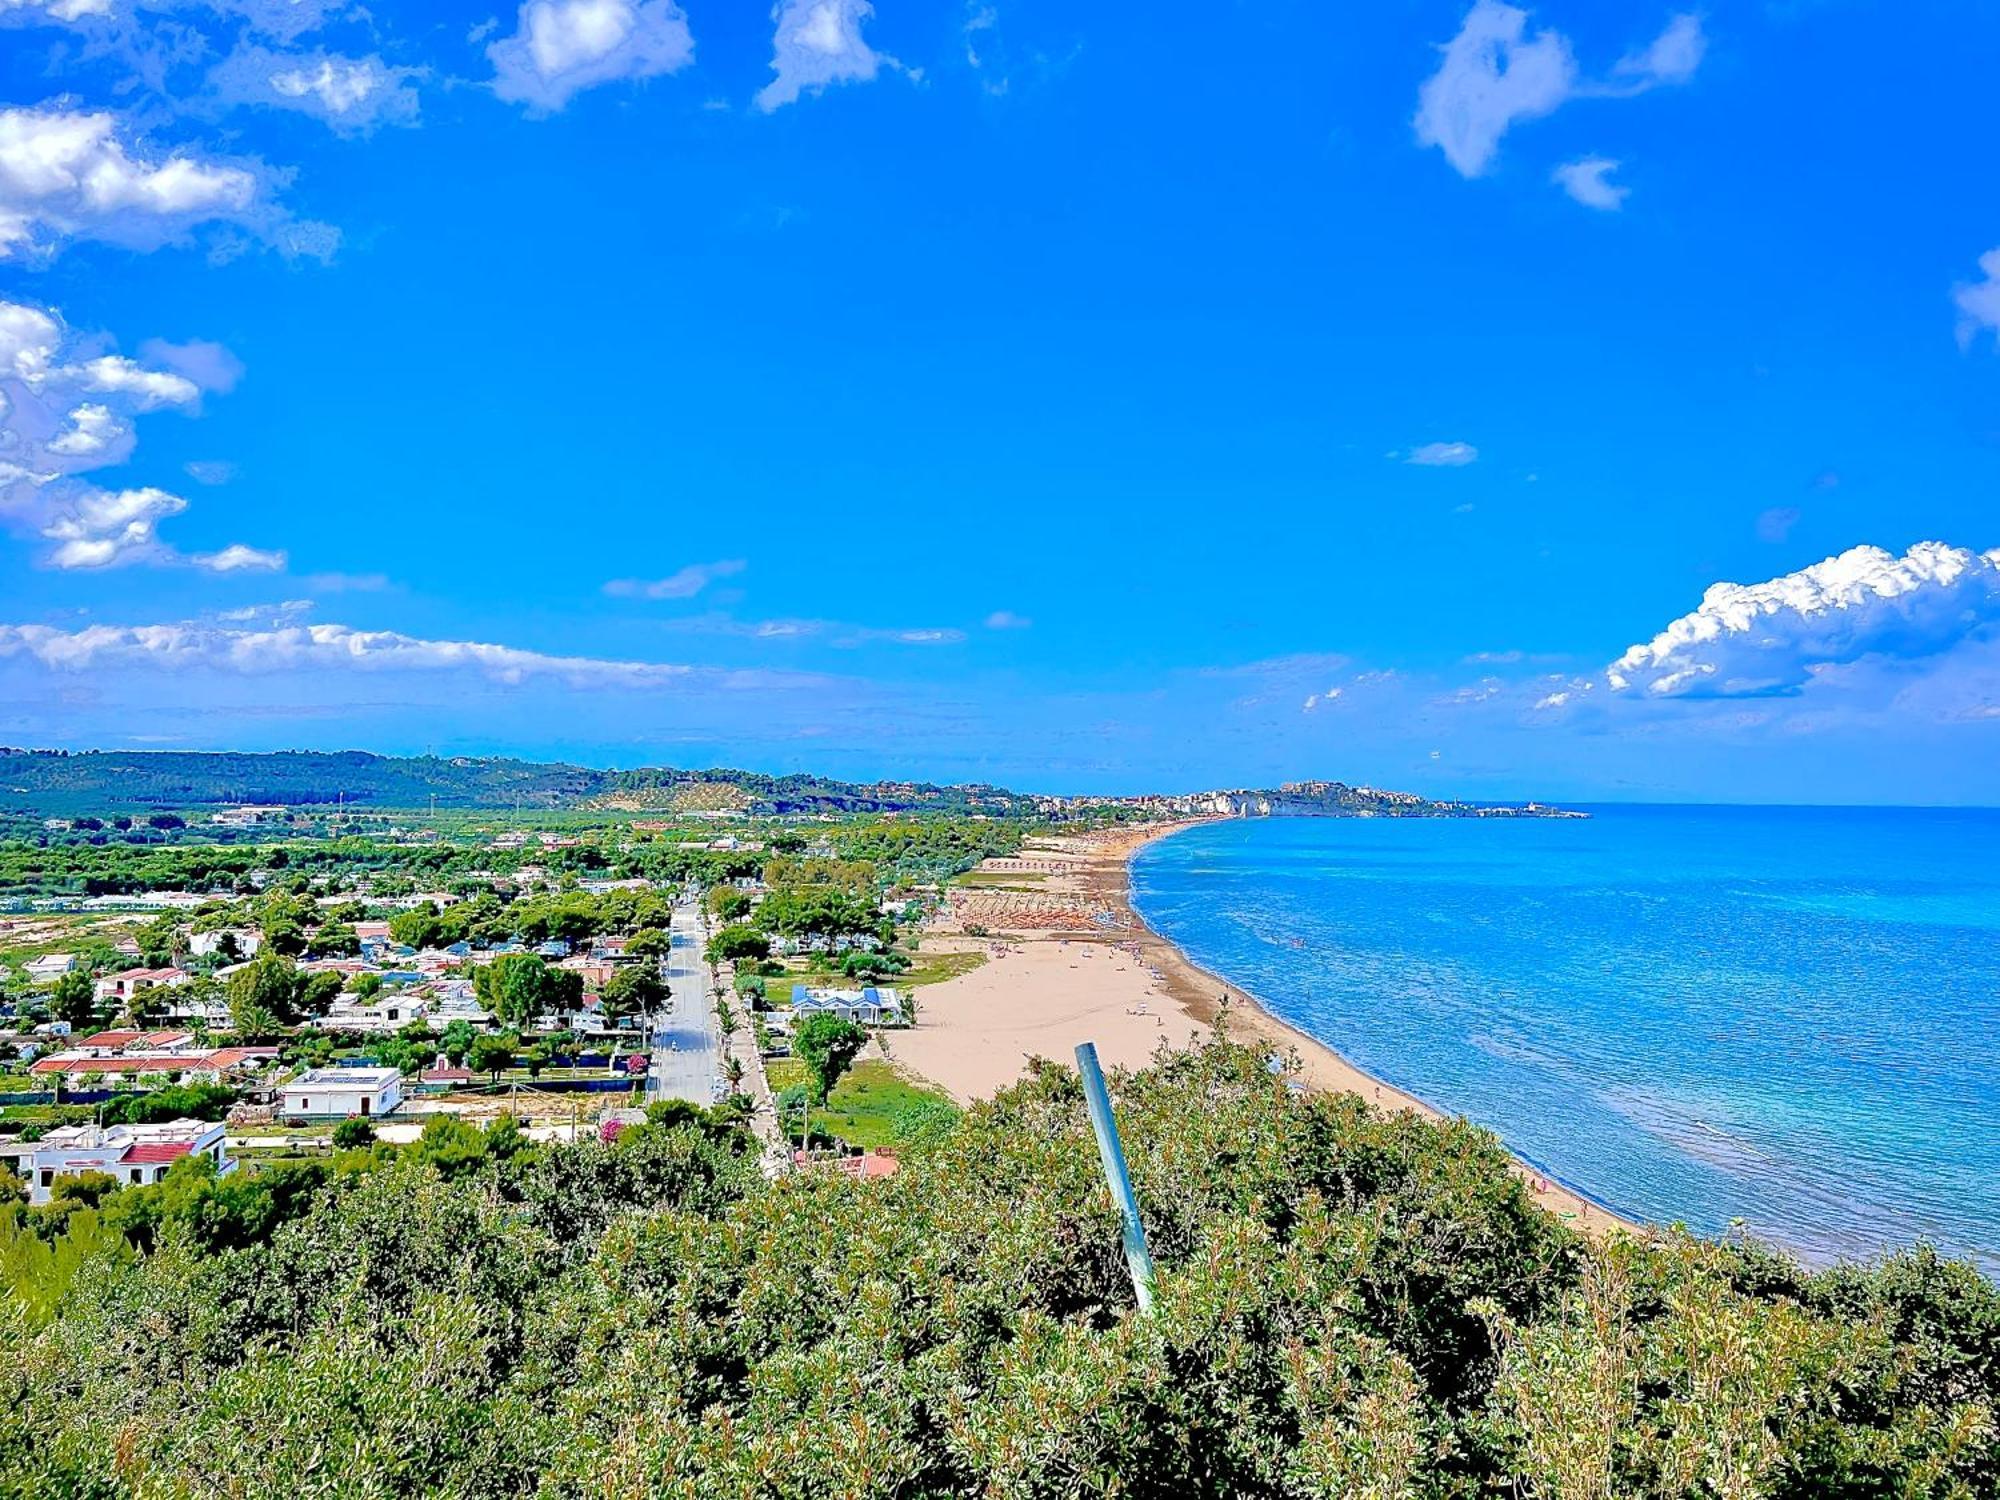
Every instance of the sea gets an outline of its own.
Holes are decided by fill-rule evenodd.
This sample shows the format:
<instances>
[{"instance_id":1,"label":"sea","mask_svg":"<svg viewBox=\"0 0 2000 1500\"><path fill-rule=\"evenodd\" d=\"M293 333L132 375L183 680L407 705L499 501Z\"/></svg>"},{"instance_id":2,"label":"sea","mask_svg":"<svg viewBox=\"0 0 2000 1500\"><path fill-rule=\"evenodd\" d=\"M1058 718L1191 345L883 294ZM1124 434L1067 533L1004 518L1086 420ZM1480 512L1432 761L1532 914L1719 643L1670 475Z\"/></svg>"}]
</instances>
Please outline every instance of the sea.
<instances>
[{"instance_id":1,"label":"sea","mask_svg":"<svg viewBox=\"0 0 2000 1500\"><path fill-rule=\"evenodd\" d=\"M2000 1274L2000 810L1596 806L1588 819L1245 819L1201 825L1146 845L1132 864L1133 904L1150 926L1280 1017L1397 1088L1493 1130L1526 1162L1624 1216L1714 1234L1738 1227L1815 1265L1872 1257L1921 1239Z\"/></svg>"}]
</instances>

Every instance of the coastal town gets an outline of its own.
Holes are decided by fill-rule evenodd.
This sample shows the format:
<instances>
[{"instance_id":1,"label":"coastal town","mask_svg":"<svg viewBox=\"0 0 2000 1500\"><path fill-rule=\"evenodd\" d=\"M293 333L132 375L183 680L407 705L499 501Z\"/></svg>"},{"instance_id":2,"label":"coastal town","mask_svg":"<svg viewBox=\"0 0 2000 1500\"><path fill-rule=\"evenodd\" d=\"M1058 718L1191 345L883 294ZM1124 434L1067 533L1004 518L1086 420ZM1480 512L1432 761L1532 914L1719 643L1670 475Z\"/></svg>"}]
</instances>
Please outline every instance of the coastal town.
<instances>
[{"instance_id":1,"label":"coastal town","mask_svg":"<svg viewBox=\"0 0 2000 1500\"><path fill-rule=\"evenodd\" d=\"M923 982L964 971L975 953L916 955L921 933L946 911L939 880L1009 842L974 824L930 827L920 857L889 869L835 852L856 838L853 828L724 817L571 819L560 829L419 830L358 816L331 829L278 805L233 805L194 819L47 819L23 892L0 900L0 1160L40 1207L104 1175L121 1188L154 1186L182 1159L214 1177L372 1141L410 1141L437 1119L561 1140L606 1133L680 1107L743 1118L778 1164L861 1158L855 1170L893 1171L888 1122L875 1118L845 1138L806 1128L815 1036L854 1053L911 1024L917 1005L901 976ZM860 1082L878 1073L897 1103L944 1106L944 1096L864 1059ZM50 870L64 856L97 872L68 883Z\"/></svg>"}]
</instances>

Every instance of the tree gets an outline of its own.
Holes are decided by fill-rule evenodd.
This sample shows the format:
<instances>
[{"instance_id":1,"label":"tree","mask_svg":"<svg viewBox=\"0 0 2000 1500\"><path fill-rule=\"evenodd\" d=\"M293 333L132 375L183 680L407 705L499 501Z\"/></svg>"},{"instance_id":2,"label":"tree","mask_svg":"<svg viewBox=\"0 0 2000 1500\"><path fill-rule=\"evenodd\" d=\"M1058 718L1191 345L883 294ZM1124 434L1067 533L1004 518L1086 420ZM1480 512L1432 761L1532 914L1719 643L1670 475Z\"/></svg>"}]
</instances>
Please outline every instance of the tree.
<instances>
[{"instance_id":1,"label":"tree","mask_svg":"<svg viewBox=\"0 0 2000 1500\"><path fill-rule=\"evenodd\" d=\"M811 1082L805 1112L807 1125L802 1134L802 1145L809 1140L810 1110L813 1104L825 1104L832 1090L851 1065L867 1039L866 1033L853 1023L826 1013L810 1016L796 1031L793 1044L795 1053L805 1065Z\"/></svg>"},{"instance_id":2,"label":"tree","mask_svg":"<svg viewBox=\"0 0 2000 1500\"><path fill-rule=\"evenodd\" d=\"M658 1010L669 997L668 987L648 965L629 965L618 969L602 989L601 998L605 1014L614 1019L637 1013L650 1013Z\"/></svg>"},{"instance_id":3,"label":"tree","mask_svg":"<svg viewBox=\"0 0 2000 1500\"><path fill-rule=\"evenodd\" d=\"M332 1133L332 1142L335 1147L342 1150L364 1148L373 1145L377 1137L374 1126L367 1118L351 1117L337 1123Z\"/></svg>"},{"instance_id":4,"label":"tree","mask_svg":"<svg viewBox=\"0 0 2000 1500\"><path fill-rule=\"evenodd\" d=\"M352 926L328 921L317 929L312 936L310 946L314 953L322 956L337 957L353 956L359 953L359 940Z\"/></svg>"},{"instance_id":5,"label":"tree","mask_svg":"<svg viewBox=\"0 0 2000 1500\"><path fill-rule=\"evenodd\" d=\"M552 968L536 955L516 954L501 956L474 973L475 991L481 1003L500 1020L515 1027L526 1026L543 1012L573 1009L582 1001L582 977L571 971Z\"/></svg>"},{"instance_id":6,"label":"tree","mask_svg":"<svg viewBox=\"0 0 2000 1500\"><path fill-rule=\"evenodd\" d=\"M81 971L72 971L58 979L51 996L51 1009L56 1018L69 1024L73 1030L86 1030L95 1026L96 1006L93 983L89 975Z\"/></svg>"},{"instance_id":7,"label":"tree","mask_svg":"<svg viewBox=\"0 0 2000 1500\"><path fill-rule=\"evenodd\" d=\"M706 951L709 962L738 961L746 959L763 960L770 955L770 940L763 932L745 923L735 923L721 928L710 940Z\"/></svg>"},{"instance_id":8,"label":"tree","mask_svg":"<svg viewBox=\"0 0 2000 1500\"><path fill-rule=\"evenodd\" d=\"M469 1055L469 1066L473 1071L488 1073L496 1085L501 1073L514 1065L514 1052L515 1040L512 1036L482 1035L473 1042Z\"/></svg>"},{"instance_id":9,"label":"tree","mask_svg":"<svg viewBox=\"0 0 2000 1500\"><path fill-rule=\"evenodd\" d=\"M753 903L750 895L737 886L717 886L709 895L709 906L712 913L720 920L726 923L732 922L744 916L751 910Z\"/></svg>"},{"instance_id":10,"label":"tree","mask_svg":"<svg viewBox=\"0 0 2000 1500\"><path fill-rule=\"evenodd\" d=\"M233 1028L242 1035L265 1034L295 1022L305 988L304 978L290 961L273 953L261 952L257 958L229 977L226 993Z\"/></svg>"},{"instance_id":11,"label":"tree","mask_svg":"<svg viewBox=\"0 0 2000 1500\"><path fill-rule=\"evenodd\" d=\"M441 1040L442 1049L449 1061L455 1065L463 1064L477 1038L477 1033L470 1022L463 1020L455 1020L447 1024Z\"/></svg>"},{"instance_id":12,"label":"tree","mask_svg":"<svg viewBox=\"0 0 2000 1500\"><path fill-rule=\"evenodd\" d=\"M434 904L427 904L399 913L390 919L389 928L390 936L396 943L413 948L422 949L437 946L446 935L446 929Z\"/></svg>"},{"instance_id":13,"label":"tree","mask_svg":"<svg viewBox=\"0 0 2000 1500\"><path fill-rule=\"evenodd\" d=\"M668 955L671 947L670 933L658 927L643 927L632 933L626 942L625 951L629 958L656 961Z\"/></svg>"},{"instance_id":14,"label":"tree","mask_svg":"<svg viewBox=\"0 0 2000 1500\"><path fill-rule=\"evenodd\" d=\"M302 1012L316 1017L325 1015L344 987L344 977L337 972L323 971L305 978L300 988L298 1006Z\"/></svg>"}]
</instances>

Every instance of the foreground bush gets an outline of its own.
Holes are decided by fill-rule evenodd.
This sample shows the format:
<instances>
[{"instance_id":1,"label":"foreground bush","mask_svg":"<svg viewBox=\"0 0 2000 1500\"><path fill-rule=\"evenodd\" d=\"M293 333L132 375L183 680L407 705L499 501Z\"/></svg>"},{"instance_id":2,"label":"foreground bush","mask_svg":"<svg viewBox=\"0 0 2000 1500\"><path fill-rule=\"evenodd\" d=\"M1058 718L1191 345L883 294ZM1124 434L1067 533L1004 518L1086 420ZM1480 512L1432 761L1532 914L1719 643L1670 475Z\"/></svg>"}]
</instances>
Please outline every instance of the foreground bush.
<instances>
[{"instance_id":1,"label":"foreground bush","mask_svg":"<svg viewBox=\"0 0 2000 1500\"><path fill-rule=\"evenodd\" d=\"M1295 1097L1249 1051L1218 1044L1115 1081L1121 1125L1161 1274L1156 1315L1138 1318L1074 1075L1050 1068L929 1138L884 1182L815 1174L764 1183L743 1130L724 1116L632 1128L613 1143L537 1150L515 1136L489 1146L442 1128L414 1148L353 1151L272 1206L207 1200L233 1184L170 1183L180 1197L142 1214L112 1195L54 1235L24 1222L0 1264L34 1263L0 1314L0 1376L14 1420L0 1429L0 1484L12 1494L718 1496L1824 1496L1989 1495L1999 1482L2000 1300L1978 1274L1921 1253L1814 1277L1767 1253L1673 1236L1592 1248L1533 1205L1494 1139L1477 1129L1378 1116L1355 1097Z\"/></svg>"}]
</instances>

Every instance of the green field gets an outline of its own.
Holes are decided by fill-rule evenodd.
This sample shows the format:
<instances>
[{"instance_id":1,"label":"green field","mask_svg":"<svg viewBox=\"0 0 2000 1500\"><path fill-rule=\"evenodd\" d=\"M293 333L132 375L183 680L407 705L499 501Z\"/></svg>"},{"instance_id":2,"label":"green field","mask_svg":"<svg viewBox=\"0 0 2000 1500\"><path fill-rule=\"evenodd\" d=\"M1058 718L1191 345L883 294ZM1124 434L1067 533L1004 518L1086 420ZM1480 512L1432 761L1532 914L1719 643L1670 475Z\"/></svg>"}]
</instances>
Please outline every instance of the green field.
<instances>
[{"instance_id":1,"label":"green field","mask_svg":"<svg viewBox=\"0 0 2000 1500\"><path fill-rule=\"evenodd\" d=\"M868 1148L896 1145L895 1119L898 1113L912 1104L928 1102L950 1103L948 1097L915 1081L888 1062L870 1060L857 1063L833 1090L827 1109L814 1111L813 1123L856 1146ZM765 1065L772 1089L777 1092L806 1080L804 1065L795 1058L768 1060Z\"/></svg>"},{"instance_id":2,"label":"green field","mask_svg":"<svg viewBox=\"0 0 2000 1500\"><path fill-rule=\"evenodd\" d=\"M941 952L914 954L912 967L903 973L888 976L878 982L884 986L909 990L959 977L977 968L986 961L986 955L979 952ZM859 987L862 981L853 980L833 969L815 963L808 966L788 967L784 975L765 976L766 993L775 1001L788 998L791 985L802 983L814 987L840 988Z\"/></svg>"}]
</instances>

